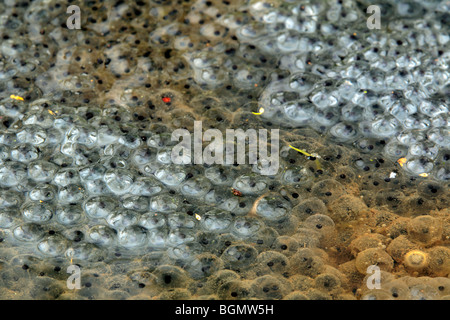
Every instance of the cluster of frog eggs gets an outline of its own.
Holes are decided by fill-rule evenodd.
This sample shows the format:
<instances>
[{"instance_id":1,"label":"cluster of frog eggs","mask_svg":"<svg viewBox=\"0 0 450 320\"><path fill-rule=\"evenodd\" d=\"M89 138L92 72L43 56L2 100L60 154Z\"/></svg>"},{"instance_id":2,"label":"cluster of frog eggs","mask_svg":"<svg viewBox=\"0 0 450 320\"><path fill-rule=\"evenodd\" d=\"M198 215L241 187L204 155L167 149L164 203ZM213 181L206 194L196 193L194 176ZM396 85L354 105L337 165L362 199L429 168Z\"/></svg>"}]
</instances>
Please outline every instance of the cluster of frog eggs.
<instances>
[{"instance_id":1,"label":"cluster of frog eggs","mask_svg":"<svg viewBox=\"0 0 450 320\"><path fill-rule=\"evenodd\" d=\"M66 108L50 101L29 104L23 115L0 135L2 145L0 173L0 225L3 243L13 247L2 250L2 281L8 289L3 292L5 298L23 286L24 281L32 279L33 289L30 294L32 298L74 298L73 294L65 287L65 268L72 262L82 266L82 289L76 292L77 298L104 298L217 299L353 299L358 295L365 299L406 298L413 299L448 298L447 277L450 271L450 253L447 247L436 245L450 237L450 220L443 224L446 210L436 210L433 216L404 217L368 208L362 199L353 195L340 183L308 168L310 161L293 150L285 146L280 149L280 171L273 177L258 174L258 166L244 165L174 165L171 160L172 141L170 131L164 132L162 124L142 130L137 127L116 125L111 113L125 117L126 110L114 106L92 114L86 107ZM378 265L383 272L383 290L374 292L358 291L370 265ZM416 190L425 199L446 199L449 192L437 183L422 181ZM394 261L405 268L399 271L416 276L393 279ZM335 256L345 252L351 257L339 265ZM365 227L351 230L361 219ZM417 275L439 277L431 280ZM342 181L348 180L344 174L339 174ZM341 248L341 253L333 252L333 248ZM371 228L374 234L363 234ZM353 170L347 169L349 180ZM58 266L52 271L51 262Z\"/></svg>"},{"instance_id":2,"label":"cluster of frog eggs","mask_svg":"<svg viewBox=\"0 0 450 320\"><path fill-rule=\"evenodd\" d=\"M132 144L112 143L107 146L118 151L114 156L104 155L106 149L98 146L98 135L91 134L100 162L76 166L77 158L56 154L62 164L58 166L49 161L13 156L17 149L12 145L10 156L3 159L4 167L10 169L7 180L2 176L1 207L0 223L3 244L20 245L19 252L12 248L2 250L1 279L7 290L2 290L2 298L11 298L12 291L24 298L70 299L75 298L143 299L148 298L171 299L356 299L448 299L450 295L450 250L440 243L447 243L450 236L448 209L436 210L429 216L402 217L381 209L369 209L362 199L351 194L337 181L328 178L317 182L310 180L310 194L300 195L290 190L299 190L298 182L291 181L292 170L286 170L279 179L265 178L249 171L250 166L229 167L177 166L168 163L163 155L172 143L166 135L152 134L143 142ZM82 266L82 288L74 293L65 287L65 270L71 262ZM426 182L419 185L418 192L424 198L431 198L437 193L443 198L448 197L448 191ZM375 265L381 269L381 289L369 290L368 268ZM62 146L72 137L73 143L84 145L86 136L72 134L77 126L72 126L61 139ZM239 189L243 196L236 196L230 189L231 185ZM25 283L32 288L28 294L21 290ZM123 134L115 137L121 142Z\"/></svg>"},{"instance_id":3,"label":"cluster of frog eggs","mask_svg":"<svg viewBox=\"0 0 450 320\"><path fill-rule=\"evenodd\" d=\"M22 2L7 1L0 6L9 16L1 25L18 37L3 35L1 51L5 58L0 75L4 80L0 91L23 97L25 101L11 101L9 95L1 102L0 169L0 250L1 298L75 298L246 299L333 299L448 298L449 252L440 242L450 239L445 207L448 193L440 184L424 181L409 199L421 203L422 207L402 205L401 191L365 194L364 201L352 193L357 179L353 168L345 167L356 156L351 150L319 143L320 135L305 138L309 131L282 131L280 174L270 177L258 175L258 166L177 166L171 163L171 127L159 119L168 119L179 127L191 121L204 106L192 106L190 117L175 108L182 95L173 90L172 103L156 103L160 96L147 93L158 82L144 73L154 71L146 53L137 61L133 59L140 44L131 31L122 39L132 50L120 45L108 46L103 57L89 30L78 34L80 45L75 47L69 30L57 27L67 18L64 7L55 1L35 2L26 9L27 30L32 36L28 42L19 34L25 31L12 7ZM281 66L292 73L303 70L300 61L289 65L291 51L273 52L263 39L285 42L276 29L278 23L290 25L294 17L317 17L317 21L334 21L325 12L337 11L323 1L301 5L288 2L279 8L299 9L285 12L286 17L260 1L248 9L266 32L273 26L277 36L252 37L248 24L250 15L219 14L213 1L197 1L187 15L190 25L213 16L213 22L202 24L201 34L218 42L223 34L234 30L242 43L237 48L213 44L201 50L170 23L181 14L162 6L150 10L152 18L170 21L150 35L151 44L165 48L151 55L157 62L158 56L172 66L176 50L182 52L193 70L193 80L203 87L216 88L223 84L254 91L270 80L263 64L276 60L272 55L283 55ZM352 100L351 91L359 98L354 105L363 106L369 94L357 92L364 87L350 77L336 78L319 62L325 57L310 49L306 54L315 70L304 60L306 82L319 76L322 90L328 87L326 81L348 81L349 90L340 91L338 99ZM132 19L147 24L137 7L127 13L133 5L146 7L143 2L128 4L118 0L109 13L113 20ZM394 182L380 172L363 176L364 188L389 187L389 182L415 188L414 180L405 182L400 172ZM96 100L92 90L101 91L103 85L111 90L109 97L125 99L129 109L112 105L102 108L91 106ZM366 270L373 263L382 269L382 291L365 292ZM82 267L82 290L68 291L66 267L73 262ZM204 122L216 126L218 121L235 118L217 102L215 107L203 114ZM322 171L313 162L287 147L288 143L310 150L320 148ZM293 77L272 79L262 98L285 89L291 82ZM358 35L368 33L351 18L346 22L339 18L339 22L323 27L331 32L342 25L352 26ZM434 216L411 218L372 208L383 205L396 213L433 211ZM91 29L114 37L117 31L107 22ZM341 63L356 74L360 65L356 56ZM150 112L135 116L132 111L142 110L140 103L151 96ZM357 154L362 167L369 169L373 157ZM323 111L319 100L311 99L318 115ZM370 136L358 145L378 146ZM263 117L271 114L271 105L262 100L265 110ZM441 68L447 56L442 54L434 60ZM96 64L108 66L103 75L95 69ZM300 127L299 121L285 118L283 122ZM347 2L342 1L339 11L352 9ZM448 157L440 147L436 160ZM308 21L303 29L291 32L310 32ZM387 165L377 160L375 167L382 169ZM440 93L444 84L432 84ZM172 53L166 49L167 42L174 46ZM91 18L85 23L88 27L96 24ZM297 87L294 94L301 94L305 89ZM358 234L370 228L373 234ZM269 118L276 123L278 112ZM233 194L232 188L238 190L243 196ZM177 77L186 76L187 67ZM56 51L55 42L64 49ZM76 70L78 60L83 71ZM347 118L350 126L356 118ZM124 90L129 85L135 93ZM142 120L146 115L151 125ZM353 229L362 220L363 226ZM365 22L360 9L358 16Z\"/></svg>"},{"instance_id":4,"label":"cluster of frog eggs","mask_svg":"<svg viewBox=\"0 0 450 320\"><path fill-rule=\"evenodd\" d=\"M382 153L394 161L405 157L408 161L403 168L411 175L431 175L440 180L449 180L449 165L438 160L440 154L448 152L450 144L449 129L449 99L450 79L448 70L450 55L446 48L450 40L448 27L449 21L448 4L444 2L383 2L378 4L381 9L381 30L369 29L366 23L368 17L365 4L354 1L319 1L276 3L258 1L245 8L254 19L248 24L238 25L235 19L228 17L220 18L219 22L235 31L242 47L254 46L267 57L277 57L278 67L289 72L287 77L271 79L259 98L259 106L253 111L276 124L296 128L308 126L322 133L328 133L335 141L353 144L373 138L388 141ZM206 51L190 55L190 63L195 72L195 78L198 83L221 85L226 81L227 64L226 51L224 55ZM237 70L232 77L243 87L263 82L260 75L250 65L247 70ZM225 66L218 70L217 63Z\"/></svg>"}]
</instances>

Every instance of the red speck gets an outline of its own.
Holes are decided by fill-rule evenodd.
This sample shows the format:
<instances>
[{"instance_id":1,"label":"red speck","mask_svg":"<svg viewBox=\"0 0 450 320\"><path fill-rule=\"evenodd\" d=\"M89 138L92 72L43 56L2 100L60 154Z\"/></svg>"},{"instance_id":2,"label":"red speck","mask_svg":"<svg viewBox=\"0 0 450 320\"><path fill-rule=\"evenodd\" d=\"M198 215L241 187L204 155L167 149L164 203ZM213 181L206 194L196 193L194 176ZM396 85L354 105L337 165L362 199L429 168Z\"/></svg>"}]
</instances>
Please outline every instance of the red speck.
<instances>
[{"instance_id":1,"label":"red speck","mask_svg":"<svg viewBox=\"0 0 450 320\"><path fill-rule=\"evenodd\" d=\"M232 188L231 187L232 193L236 196L242 197L240 196L242 196L242 192L239 191L239 190Z\"/></svg>"},{"instance_id":2,"label":"red speck","mask_svg":"<svg viewBox=\"0 0 450 320\"><path fill-rule=\"evenodd\" d=\"M170 103L171 102L171 98L169 97L163 97L162 100L164 103Z\"/></svg>"}]
</instances>

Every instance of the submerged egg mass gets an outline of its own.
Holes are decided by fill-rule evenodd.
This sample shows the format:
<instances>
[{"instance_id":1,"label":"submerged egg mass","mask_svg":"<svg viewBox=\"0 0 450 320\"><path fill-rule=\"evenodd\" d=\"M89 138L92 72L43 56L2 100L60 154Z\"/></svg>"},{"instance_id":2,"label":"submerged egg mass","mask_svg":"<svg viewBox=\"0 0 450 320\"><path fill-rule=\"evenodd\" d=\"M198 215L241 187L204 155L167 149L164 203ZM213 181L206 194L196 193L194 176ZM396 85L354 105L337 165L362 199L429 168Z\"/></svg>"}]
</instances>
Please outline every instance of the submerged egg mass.
<instances>
[{"instance_id":1,"label":"submerged egg mass","mask_svg":"<svg viewBox=\"0 0 450 320\"><path fill-rule=\"evenodd\" d=\"M0 229L0 299L384 299L446 299L450 297L449 211L449 116L450 72L448 4L438 1L414 2L381 1L381 29L368 29L367 1L253 1L245 5L240 1L133 1L91 1L80 3L81 29L68 29L66 5L55 0L29 2L5 1L0 3ZM188 134L190 163L181 164L173 160L181 140L172 134L177 128ZM379 265L384 289L372 291L366 286L367 268ZM69 266L81 268L82 289L66 290ZM249 133L248 138L216 145L229 129ZM251 164L251 129L257 134L258 150ZM216 157L232 160L224 163L197 161ZM266 165L278 163L278 171L264 174ZM264 132L267 148L260 148ZM200 138L194 129L201 122ZM279 129L279 141L274 138Z\"/></svg>"}]
</instances>

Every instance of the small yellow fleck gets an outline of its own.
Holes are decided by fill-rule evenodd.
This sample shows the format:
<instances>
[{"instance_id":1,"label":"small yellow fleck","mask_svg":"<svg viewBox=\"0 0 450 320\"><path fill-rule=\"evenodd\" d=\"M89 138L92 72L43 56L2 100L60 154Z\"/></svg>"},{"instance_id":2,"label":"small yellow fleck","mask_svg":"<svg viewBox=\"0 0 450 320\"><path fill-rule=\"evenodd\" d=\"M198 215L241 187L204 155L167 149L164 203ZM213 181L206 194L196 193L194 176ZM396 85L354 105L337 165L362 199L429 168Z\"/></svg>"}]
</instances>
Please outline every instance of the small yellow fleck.
<instances>
[{"instance_id":1,"label":"small yellow fleck","mask_svg":"<svg viewBox=\"0 0 450 320\"><path fill-rule=\"evenodd\" d=\"M311 154L301 149L296 148L289 145L289 147L303 154L308 157L312 157L317 158L313 161L315 161L317 171L318 170L322 170L320 163L318 159L321 158L318 154L314 153Z\"/></svg>"},{"instance_id":2,"label":"small yellow fleck","mask_svg":"<svg viewBox=\"0 0 450 320\"><path fill-rule=\"evenodd\" d=\"M201 220L201 216L197 214L195 214L195 218L198 220Z\"/></svg>"},{"instance_id":3,"label":"small yellow fleck","mask_svg":"<svg viewBox=\"0 0 450 320\"><path fill-rule=\"evenodd\" d=\"M400 165L402 168L403 166L407 161L407 159L403 157L403 158L398 159L397 161Z\"/></svg>"},{"instance_id":4,"label":"small yellow fleck","mask_svg":"<svg viewBox=\"0 0 450 320\"><path fill-rule=\"evenodd\" d=\"M313 156L312 155L301 149L296 148L291 146L290 144L289 147L309 157L309 156Z\"/></svg>"},{"instance_id":5,"label":"small yellow fleck","mask_svg":"<svg viewBox=\"0 0 450 320\"><path fill-rule=\"evenodd\" d=\"M258 115L262 115L260 114L264 113L264 108L261 107L259 110L259 112L255 113L256 112L252 112L253 114Z\"/></svg>"},{"instance_id":6,"label":"small yellow fleck","mask_svg":"<svg viewBox=\"0 0 450 320\"><path fill-rule=\"evenodd\" d=\"M367 94L367 91L365 89L364 94Z\"/></svg>"},{"instance_id":7,"label":"small yellow fleck","mask_svg":"<svg viewBox=\"0 0 450 320\"><path fill-rule=\"evenodd\" d=\"M48 110L48 113L54 116L55 115L56 115L52 110Z\"/></svg>"},{"instance_id":8,"label":"small yellow fleck","mask_svg":"<svg viewBox=\"0 0 450 320\"><path fill-rule=\"evenodd\" d=\"M10 98L16 100L24 101L24 99L22 97L14 95L10 95Z\"/></svg>"},{"instance_id":9,"label":"small yellow fleck","mask_svg":"<svg viewBox=\"0 0 450 320\"><path fill-rule=\"evenodd\" d=\"M424 177L428 177L428 173L423 173L419 174L419 176Z\"/></svg>"}]
</instances>

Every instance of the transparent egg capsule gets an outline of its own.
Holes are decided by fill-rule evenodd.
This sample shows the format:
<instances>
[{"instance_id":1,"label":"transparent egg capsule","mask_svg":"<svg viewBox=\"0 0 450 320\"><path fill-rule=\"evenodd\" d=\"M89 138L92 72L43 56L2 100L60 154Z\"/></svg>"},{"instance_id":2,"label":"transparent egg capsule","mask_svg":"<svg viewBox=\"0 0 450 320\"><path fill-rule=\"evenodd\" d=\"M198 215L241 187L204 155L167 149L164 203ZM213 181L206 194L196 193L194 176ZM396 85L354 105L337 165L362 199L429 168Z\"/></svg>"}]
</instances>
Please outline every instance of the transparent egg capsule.
<instances>
[{"instance_id":1,"label":"transparent egg capsule","mask_svg":"<svg viewBox=\"0 0 450 320\"><path fill-rule=\"evenodd\" d=\"M79 144L84 145L88 147L92 147L96 144L97 140L97 131L93 129L95 128L89 127L81 127L76 126L78 127L73 127L67 131L65 138L66 142L76 143Z\"/></svg>"},{"instance_id":2,"label":"transparent egg capsule","mask_svg":"<svg viewBox=\"0 0 450 320\"><path fill-rule=\"evenodd\" d=\"M149 212L142 214L139 218L138 225L139 225L149 230L154 229L161 228L165 226L167 222L166 223L166 218L164 214L158 213Z\"/></svg>"},{"instance_id":3,"label":"transparent egg capsule","mask_svg":"<svg viewBox=\"0 0 450 320\"><path fill-rule=\"evenodd\" d=\"M205 196L207 192L211 189L211 184L207 178L199 176L200 177L196 177L189 179L182 184L180 189L183 194L187 196L196 197L201 197Z\"/></svg>"},{"instance_id":4,"label":"transparent egg capsule","mask_svg":"<svg viewBox=\"0 0 450 320\"><path fill-rule=\"evenodd\" d=\"M292 75L289 80L289 87L297 92L302 96L304 97L308 95L313 89L317 82L319 82L320 78L319 76L313 74L303 73L298 73Z\"/></svg>"},{"instance_id":5,"label":"transparent egg capsule","mask_svg":"<svg viewBox=\"0 0 450 320\"><path fill-rule=\"evenodd\" d=\"M198 224L198 220L201 220L201 216L192 212L189 212L189 214L169 214L167 217L167 223L170 229L186 228L191 229L195 228Z\"/></svg>"},{"instance_id":6,"label":"transparent egg capsule","mask_svg":"<svg viewBox=\"0 0 450 320\"><path fill-rule=\"evenodd\" d=\"M307 101L298 101L294 102L286 103L281 107L286 117L291 121L297 126L307 125L312 119L314 115L315 111L315 107Z\"/></svg>"},{"instance_id":7,"label":"transparent egg capsule","mask_svg":"<svg viewBox=\"0 0 450 320\"><path fill-rule=\"evenodd\" d=\"M28 163L32 161L37 160L39 157L39 152L37 148L29 144L23 144L15 147L11 150L11 159L24 163Z\"/></svg>"},{"instance_id":8,"label":"transparent egg capsule","mask_svg":"<svg viewBox=\"0 0 450 320\"><path fill-rule=\"evenodd\" d=\"M23 202L23 195L20 193L16 191L12 190L0 190L0 208L6 208L19 207Z\"/></svg>"},{"instance_id":9,"label":"transparent egg capsule","mask_svg":"<svg viewBox=\"0 0 450 320\"><path fill-rule=\"evenodd\" d=\"M408 171L415 175L427 174L432 170L434 166L432 160L431 162L428 158L422 157L420 158L415 158L409 159L405 166Z\"/></svg>"},{"instance_id":10,"label":"transparent egg capsule","mask_svg":"<svg viewBox=\"0 0 450 320\"><path fill-rule=\"evenodd\" d=\"M204 253L198 255L191 261L189 263L186 270L190 275L194 279L204 279L216 273L223 268L223 263L220 258L212 254L208 253Z\"/></svg>"},{"instance_id":11,"label":"transparent egg capsule","mask_svg":"<svg viewBox=\"0 0 450 320\"><path fill-rule=\"evenodd\" d=\"M312 123L311 126L314 127L315 125L319 125L324 126L328 128L335 124L339 121L340 116L337 109L335 108L327 108L323 110L316 110L315 114L314 115L314 119L315 123Z\"/></svg>"},{"instance_id":12,"label":"transparent egg capsule","mask_svg":"<svg viewBox=\"0 0 450 320\"><path fill-rule=\"evenodd\" d=\"M171 246L177 246L179 245L193 242L195 239L195 232L192 230L182 228L184 229L173 229L169 230L168 236L167 239L167 244Z\"/></svg>"},{"instance_id":13,"label":"transparent egg capsule","mask_svg":"<svg viewBox=\"0 0 450 320\"><path fill-rule=\"evenodd\" d=\"M121 230L123 229L131 226L137 224L138 220L138 218L137 213L131 210L120 210L115 212L114 212L107 216L106 220L110 227L111 227L117 230Z\"/></svg>"},{"instance_id":14,"label":"transparent egg capsule","mask_svg":"<svg viewBox=\"0 0 450 320\"><path fill-rule=\"evenodd\" d=\"M77 203L83 201L85 197L85 192L84 188L79 185L73 184L71 184L60 188L59 192L58 193L58 198L60 202L65 203Z\"/></svg>"},{"instance_id":15,"label":"transparent egg capsule","mask_svg":"<svg viewBox=\"0 0 450 320\"><path fill-rule=\"evenodd\" d=\"M28 143L32 145L42 145L46 142L47 136L47 135L46 131L42 128L25 127L24 129L16 133L17 138L18 142L23 143Z\"/></svg>"},{"instance_id":16,"label":"transparent egg capsule","mask_svg":"<svg viewBox=\"0 0 450 320\"><path fill-rule=\"evenodd\" d=\"M421 113L431 117L435 117L441 114L448 114L449 110L447 106L445 104L436 102L428 101L422 101L419 106L419 110Z\"/></svg>"},{"instance_id":17,"label":"transparent egg capsule","mask_svg":"<svg viewBox=\"0 0 450 320\"><path fill-rule=\"evenodd\" d=\"M36 242L43 238L45 234L45 233L44 229L40 226L36 224L24 224L17 227L13 230L13 234L16 239L20 241L29 242Z\"/></svg>"},{"instance_id":18,"label":"transparent egg capsule","mask_svg":"<svg viewBox=\"0 0 450 320\"><path fill-rule=\"evenodd\" d=\"M4 229L8 229L12 227L16 224L16 219L18 218L18 214L17 210L13 209L8 209L1 212L0 213L0 228Z\"/></svg>"},{"instance_id":19,"label":"transparent egg capsule","mask_svg":"<svg viewBox=\"0 0 450 320\"><path fill-rule=\"evenodd\" d=\"M222 253L221 257L226 267L233 269L238 269L248 267L253 264L256 260L258 253L256 249L249 245L245 244L234 244L236 245L231 245Z\"/></svg>"},{"instance_id":20,"label":"transparent egg capsule","mask_svg":"<svg viewBox=\"0 0 450 320\"><path fill-rule=\"evenodd\" d=\"M37 125L40 127L45 128L49 128L53 125L54 119L50 113L46 112L40 112L38 113L32 113L25 116L22 121L24 125L28 126L32 126Z\"/></svg>"},{"instance_id":21,"label":"transparent egg capsule","mask_svg":"<svg viewBox=\"0 0 450 320\"><path fill-rule=\"evenodd\" d=\"M296 166L297 167L293 167L286 169L283 173L282 178L285 183L290 184L300 185L305 184L311 180L313 176L312 172L308 169L304 167Z\"/></svg>"},{"instance_id":22,"label":"transparent egg capsule","mask_svg":"<svg viewBox=\"0 0 450 320\"><path fill-rule=\"evenodd\" d=\"M260 199L256 204L256 213L257 215L270 221L281 220L289 215L289 211L292 207L291 203L280 195L275 193L266 196Z\"/></svg>"},{"instance_id":23,"label":"transparent egg capsule","mask_svg":"<svg viewBox=\"0 0 450 320\"><path fill-rule=\"evenodd\" d=\"M313 90L309 98L314 105L319 109L324 110L327 108L334 107L338 105L340 97L336 94L333 87L333 83L330 81L326 81L323 83L323 87L319 87Z\"/></svg>"},{"instance_id":24,"label":"transparent egg capsule","mask_svg":"<svg viewBox=\"0 0 450 320\"><path fill-rule=\"evenodd\" d=\"M128 134L119 137L118 142L123 145L131 149L135 149L139 147L140 146L142 142L141 139L137 133L126 133Z\"/></svg>"},{"instance_id":25,"label":"transparent egg capsule","mask_svg":"<svg viewBox=\"0 0 450 320\"><path fill-rule=\"evenodd\" d=\"M180 166L170 165L166 165L155 171L155 177L160 181L165 184L169 186L177 186L181 184L184 180L186 176L186 173L184 169Z\"/></svg>"},{"instance_id":26,"label":"transparent egg capsule","mask_svg":"<svg viewBox=\"0 0 450 320\"><path fill-rule=\"evenodd\" d=\"M408 147L405 145L392 141L390 141L385 147L383 151L384 154L391 159L396 161L397 160L404 157L408 154Z\"/></svg>"},{"instance_id":27,"label":"transparent egg capsule","mask_svg":"<svg viewBox=\"0 0 450 320\"><path fill-rule=\"evenodd\" d=\"M135 211L140 212L144 212L148 210L149 204L149 198L141 196L134 196L128 195L121 199L122 205L126 209Z\"/></svg>"},{"instance_id":28,"label":"transparent egg capsule","mask_svg":"<svg viewBox=\"0 0 450 320\"><path fill-rule=\"evenodd\" d=\"M2 163L10 158L10 148L8 146L4 145L0 145L0 163Z\"/></svg>"},{"instance_id":29,"label":"transparent egg capsule","mask_svg":"<svg viewBox=\"0 0 450 320\"><path fill-rule=\"evenodd\" d=\"M96 180L88 180L83 183L83 186L87 194L94 195L102 195L109 194L111 193L109 188L108 188L103 180L98 179Z\"/></svg>"},{"instance_id":30,"label":"transparent egg capsule","mask_svg":"<svg viewBox=\"0 0 450 320\"><path fill-rule=\"evenodd\" d=\"M441 128L436 128L429 130L427 133L427 138L431 141L442 147L446 148L450 148L450 131L449 129Z\"/></svg>"},{"instance_id":31,"label":"transparent egg capsule","mask_svg":"<svg viewBox=\"0 0 450 320\"><path fill-rule=\"evenodd\" d=\"M167 247L168 245L168 230L164 228L159 228L157 229L153 229L148 231L148 243L149 247L157 249L163 249Z\"/></svg>"},{"instance_id":32,"label":"transparent egg capsule","mask_svg":"<svg viewBox=\"0 0 450 320\"><path fill-rule=\"evenodd\" d=\"M101 246L110 247L115 243L117 235L117 233L115 230L103 225L98 225L90 228L87 233L88 239L88 240L97 245Z\"/></svg>"},{"instance_id":33,"label":"transparent egg capsule","mask_svg":"<svg viewBox=\"0 0 450 320\"><path fill-rule=\"evenodd\" d=\"M239 176L234 182L232 187L236 189L244 194L249 194L247 195L263 193L262 192L267 188L267 182L259 176L254 174L248 174L250 175L245 175Z\"/></svg>"},{"instance_id":34,"label":"transparent egg capsule","mask_svg":"<svg viewBox=\"0 0 450 320\"><path fill-rule=\"evenodd\" d=\"M340 122L332 127L329 132L336 138L341 141L348 141L356 139L358 135L356 128L349 124L348 123Z\"/></svg>"},{"instance_id":35,"label":"transparent egg capsule","mask_svg":"<svg viewBox=\"0 0 450 320\"><path fill-rule=\"evenodd\" d=\"M94 164L83 168L78 171L79 175L80 178L85 181L88 180L94 180L103 178L104 174L106 170L101 164ZM71 181L72 181L74 175L75 176L78 175L74 172L70 170L74 170L72 169L68 169L67 172L72 172L72 176L71 174L66 175L65 172L67 171L62 170L63 175L60 180L67 179Z\"/></svg>"},{"instance_id":36,"label":"transparent egg capsule","mask_svg":"<svg viewBox=\"0 0 450 320\"><path fill-rule=\"evenodd\" d=\"M400 121L404 121L407 117L416 113L417 111L417 107L413 104L406 100L402 99L395 103L389 108L386 111L388 112L398 120Z\"/></svg>"},{"instance_id":37,"label":"transparent egg capsule","mask_svg":"<svg viewBox=\"0 0 450 320\"><path fill-rule=\"evenodd\" d=\"M225 167L220 167L212 166L210 167L205 169L205 177L209 179L212 184L217 185L230 185L233 180L234 175L232 171L229 168Z\"/></svg>"},{"instance_id":38,"label":"transparent egg capsule","mask_svg":"<svg viewBox=\"0 0 450 320\"><path fill-rule=\"evenodd\" d=\"M24 204L21 211L25 219L29 221L34 223L41 224L48 222L53 216L53 210L54 210L53 206L47 203L43 202L29 202Z\"/></svg>"},{"instance_id":39,"label":"transparent egg capsule","mask_svg":"<svg viewBox=\"0 0 450 320\"><path fill-rule=\"evenodd\" d=\"M66 250L68 245L67 241L63 236L56 234L52 235L47 236L43 239L37 244L37 247L40 253L44 254L45 256L54 257L60 257L64 255L65 250Z\"/></svg>"},{"instance_id":40,"label":"transparent egg capsule","mask_svg":"<svg viewBox=\"0 0 450 320\"><path fill-rule=\"evenodd\" d=\"M134 178L131 172L127 170L123 169L110 169L105 173L104 178L106 184L111 191L116 194L120 195L126 193L131 187L134 182Z\"/></svg>"},{"instance_id":41,"label":"transparent egg capsule","mask_svg":"<svg viewBox=\"0 0 450 320\"><path fill-rule=\"evenodd\" d=\"M145 148L139 148L134 151L132 157L133 161L139 166L144 165L148 163L154 159L154 153L151 148L147 148L143 147ZM170 163L170 161L168 162L161 162L166 164Z\"/></svg>"},{"instance_id":42,"label":"transparent egg capsule","mask_svg":"<svg viewBox=\"0 0 450 320\"><path fill-rule=\"evenodd\" d=\"M197 254L200 250L199 246L195 244L191 243L187 244L182 244L178 246L174 247L169 247L167 251L167 254L170 258L175 259L179 261L190 261L194 259L196 252Z\"/></svg>"},{"instance_id":43,"label":"transparent egg capsule","mask_svg":"<svg viewBox=\"0 0 450 320\"><path fill-rule=\"evenodd\" d=\"M50 201L54 199L56 195L57 190L55 186L48 184L43 184L37 186L31 190L29 194L29 198L34 201Z\"/></svg>"},{"instance_id":44,"label":"transparent egg capsule","mask_svg":"<svg viewBox=\"0 0 450 320\"><path fill-rule=\"evenodd\" d=\"M127 248L132 248L144 246L147 242L147 233L145 229L141 227L137 226L130 226L118 232L118 241L119 245L120 245Z\"/></svg>"},{"instance_id":45,"label":"transparent egg capsule","mask_svg":"<svg viewBox=\"0 0 450 320\"><path fill-rule=\"evenodd\" d=\"M341 108L342 118L343 120L348 121L355 123L360 122L363 118L364 110L365 109L361 107L350 103Z\"/></svg>"},{"instance_id":46,"label":"transparent egg capsule","mask_svg":"<svg viewBox=\"0 0 450 320\"><path fill-rule=\"evenodd\" d=\"M368 90L362 90L360 89L359 91L355 93L355 94L351 100L353 103L359 105L363 107L367 107L376 103L379 97L374 91Z\"/></svg>"},{"instance_id":47,"label":"transparent egg capsule","mask_svg":"<svg viewBox=\"0 0 450 320\"><path fill-rule=\"evenodd\" d=\"M200 221L202 227L205 231L212 232L217 232L222 233L226 232L229 228L232 222L232 217L229 212L217 210L212 210L214 211L209 211L205 213L205 214L201 216Z\"/></svg>"},{"instance_id":48,"label":"transparent egg capsule","mask_svg":"<svg viewBox=\"0 0 450 320\"><path fill-rule=\"evenodd\" d=\"M423 156L433 160L437 157L439 150L438 146L432 143L426 142L422 143L417 143L413 144L409 147L409 151L410 155L415 156Z\"/></svg>"},{"instance_id":49,"label":"transparent egg capsule","mask_svg":"<svg viewBox=\"0 0 450 320\"><path fill-rule=\"evenodd\" d=\"M172 212L176 210L179 206L180 200L179 198L169 194L160 194L155 196L150 199L150 210L154 211L155 212Z\"/></svg>"},{"instance_id":50,"label":"transparent egg capsule","mask_svg":"<svg viewBox=\"0 0 450 320\"><path fill-rule=\"evenodd\" d=\"M105 218L110 214L115 211L118 207L117 200L111 197L103 196L98 196L88 199L84 204L84 208L85 212L89 217L94 219Z\"/></svg>"},{"instance_id":51,"label":"transparent egg capsule","mask_svg":"<svg viewBox=\"0 0 450 320\"><path fill-rule=\"evenodd\" d=\"M401 126L396 118L382 118L373 122L372 123L372 131L376 136L381 137L389 137L394 135L400 130Z\"/></svg>"},{"instance_id":52,"label":"transparent egg capsule","mask_svg":"<svg viewBox=\"0 0 450 320\"><path fill-rule=\"evenodd\" d=\"M258 231L262 230L263 226L263 224L258 219L246 217L240 217L235 219L232 225L232 229L231 230L232 234L239 238L247 238L255 235Z\"/></svg>"},{"instance_id":53,"label":"transparent egg capsule","mask_svg":"<svg viewBox=\"0 0 450 320\"><path fill-rule=\"evenodd\" d=\"M33 162L29 163L27 167L28 169L28 174L30 178L37 182L48 182L52 180L58 169L58 166L53 163L46 161L38 161L40 160Z\"/></svg>"},{"instance_id":54,"label":"transparent egg capsule","mask_svg":"<svg viewBox=\"0 0 450 320\"><path fill-rule=\"evenodd\" d=\"M64 253L64 256L69 259L85 261L90 261L95 262L104 260L105 253L98 247L94 244L88 243L79 243L66 249Z\"/></svg>"},{"instance_id":55,"label":"transparent egg capsule","mask_svg":"<svg viewBox=\"0 0 450 320\"><path fill-rule=\"evenodd\" d=\"M155 195L159 193L163 190L163 186L159 181L152 177L138 177L135 181L131 187L129 191L131 194L145 196L151 196Z\"/></svg>"},{"instance_id":56,"label":"transparent egg capsule","mask_svg":"<svg viewBox=\"0 0 450 320\"><path fill-rule=\"evenodd\" d=\"M82 208L78 205L74 204L69 204L71 205L65 205L59 206L56 208L55 215L56 220L61 224L65 226L70 226L77 225L83 221L84 219L84 213Z\"/></svg>"}]
</instances>

